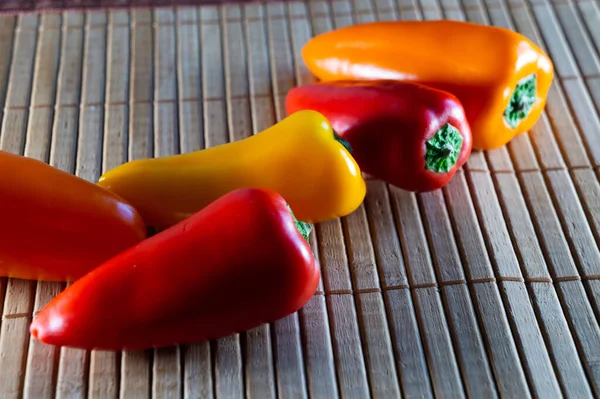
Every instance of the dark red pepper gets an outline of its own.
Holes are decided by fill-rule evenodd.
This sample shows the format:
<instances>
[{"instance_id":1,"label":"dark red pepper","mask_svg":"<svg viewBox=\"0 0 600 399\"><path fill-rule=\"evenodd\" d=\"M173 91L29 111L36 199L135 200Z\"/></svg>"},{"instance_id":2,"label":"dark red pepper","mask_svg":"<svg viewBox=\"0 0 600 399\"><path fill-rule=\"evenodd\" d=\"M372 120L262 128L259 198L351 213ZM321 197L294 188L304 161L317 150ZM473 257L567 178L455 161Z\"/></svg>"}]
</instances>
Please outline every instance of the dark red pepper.
<instances>
[{"instance_id":1,"label":"dark red pepper","mask_svg":"<svg viewBox=\"0 0 600 399\"><path fill-rule=\"evenodd\" d=\"M316 83L294 88L287 94L286 105L288 114L307 109L320 112L330 121L333 128L340 137L348 142L352 154L362 171L405 190L419 192L435 190L447 184L462 165L467 161L472 149L472 135L462 104L455 96L447 92L410 82L386 80L342 81Z\"/></svg>"},{"instance_id":2,"label":"dark red pepper","mask_svg":"<svg viewBox=\"0 0 600 399\"><path fill-rule=\"evenodd\" d=\"M320 276L320 272L306 239L311 226L295 220L288 205L279 194L266 189L248 188L230 192L191 217L116 256L74 283L50 302L33 321L29 331L36 339L48 344L86 349L135 350L197 342L222 337L282 318L301 308L315 292Z\"/></svg>"}]
</instances>

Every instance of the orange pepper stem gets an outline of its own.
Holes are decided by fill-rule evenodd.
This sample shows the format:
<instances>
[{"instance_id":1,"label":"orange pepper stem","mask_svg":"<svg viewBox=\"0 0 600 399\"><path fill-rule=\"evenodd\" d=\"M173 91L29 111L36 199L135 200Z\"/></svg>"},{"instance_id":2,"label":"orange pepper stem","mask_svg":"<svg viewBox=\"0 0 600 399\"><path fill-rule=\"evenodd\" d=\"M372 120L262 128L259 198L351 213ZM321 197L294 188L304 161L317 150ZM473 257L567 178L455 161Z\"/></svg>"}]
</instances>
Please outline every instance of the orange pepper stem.
<instances>
[{"instance_id":1,"label":"orange pepper stem","mask_svg":"<svg viewBox=\"0 0 600 399\"><path fill-rule=\"evenodd\" d=\"M295 216L289 204L286 204L287 208L289 211L294 221L295 225L297 229L304 238L307 242L308 241L310 233L312 232L312 226L310 223L299 221Z\"/></svg>"},{"instance_id":2,"label":"orange pepper stem","mask_svg":"<svg viewBox=\"0 0 600 399\"><path fill-rule=\"evenodd\" d=\"M532 74L520 80L517 84L506 109L504 115L506 121L513 129L517 127L521 121L527 117L533 106L536 100L536 75Z\"/></svg>"},{"instance_id":3,"label":"orange pepper stem","mask_svg":"<svg viewBox=\"0 0 600 399\"><path fill-rule=\"evenodd\" d=\"M448 123L441 127L426 143L426 168L434 172L441 173L448 173L456 163L460 154L463 142L463 137L457 128Z\"/></svg>"},{"instance_id":4,"label":"orange pepper stem","mask_svg":"<svg viewBox=\"0 0 600 399\"><path fill-rule=\"evenodd\" d=\"M345 147L348 152L352 155L352 148L350 144L347 140L343 139L334 131L333 133L334 135L335 140L337 141Z\"/></svg>"}]
</instances>

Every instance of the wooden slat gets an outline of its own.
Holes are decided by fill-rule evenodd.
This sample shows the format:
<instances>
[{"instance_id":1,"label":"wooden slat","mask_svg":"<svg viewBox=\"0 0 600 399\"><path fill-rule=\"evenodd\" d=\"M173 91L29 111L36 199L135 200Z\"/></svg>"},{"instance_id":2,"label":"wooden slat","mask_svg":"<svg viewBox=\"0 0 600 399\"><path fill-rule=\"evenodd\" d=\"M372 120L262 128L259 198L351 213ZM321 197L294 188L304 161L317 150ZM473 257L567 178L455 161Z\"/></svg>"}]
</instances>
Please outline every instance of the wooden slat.
<instances>
[{"instance_id":1,"label":"wooden slat","mask_svg":"<svg viewBox=\"0 0 600 399\"><path fill-rule=\"evenodd\" d=\"M178 97L177 72L176 64L177 60L176 51L177 47L175 27L171 25L158 25L154 32L154 54L155 58L154 81L154 133L154 157L159 157L173 155L179 153L178 103L173 101ZM152 377L152 398L168 398L177 393L182 392L180 349L177 345L154 350ZM155 13L155 22L168 22L174 18L174 13L169 10L160 10Z\"/></svg>"},{"instance_id":2,"label":"wooden slat","mask_svg":"<svg viewBox=\"0 0 600 399\"><path fill-rule=\"evenodd\" d=\"M154 32L154 55L155 59L154 82L154 133L154 156L159 157L177 154L179 150L178 105L176 101L178 94L177 76L176 33L174 25L158 25ZM161 15L175 18L173 13L163 10Z\"/></svg>"},{"instance_id":3,"label":"wooden slat","mask_svg":"<svg viewBox=\"0 0 600 399\"><path fill-rule=\"evenodd\" d=\"M575 4L571 3L565 4L556 4L552 6L558 20L562 26L562 30L569 44L569 47L573 54L580 70L581 74L586 77L600 74L600 62L594 48L591 40L586 31L586 27L578 14Z\"/></svg>"},{"instance_id":4,"label":"wooden slat","mask_svg":"<svg viewBox=\"0 0 600 399\"><path fill-rule=\"evenodd\" d=\"M428 19L435 18L434 15L437 15L439 8L439 4L434 1L429 2L429 4L423 6L423 11L421 11L418 4L418 0L398 0L399 6L399 15L401 19L406 20L411 20Z\"/></svg>"},{"instance_id":5,"label":"wooden slat","mask_svg":"<svg viewBox=\"0 0 600 399\"><path fill-rule=\"evenodd\" d=\"M97 105L84 105L103 103L105 95L105 63L100 61L106 58L105 41L106 33L104 29L89 29L90 20L86 28L81 102L82 104L77 148L76 173L79 177L95 183L100 176L102 171L103 138L104 130L104 108ZM116 383L116 357L115 353L95 352L90 354L89 366L88 397L115 397L118 391L118 387Z\"/></svg>"},{"instance_id":6,"label":"wooden slat","mask_svg":"<svg viewBox=\"0 0 600 399\"><path fill-rule=\"evenodd\" d=\"M600 252L596 244L581 204L578 199L574 186L565 170L559 170L546 172L547 184L552 190L555 198L558 205L557 210L562 223L565 229L568 234L569 240L580 268L580 272L582 276L591 276L600 274Z\"/></svg>"},{"instance_id":7,"label":"wooden slat","mask_svg":"<svg viewBox=\"0 0 600 399\"><path fill-rule=\"evenodd\" d=\"M546 111L554 128L554 132L557 138L567 165L571 167L586 167L590 165L590 161L584 147L583 140L575 127L574 117L570 112L565 100L564 95L559 82L555 82L549 90Z\"/></svg>"},{"instance_id":8,"label":"wooden slat","mask_svg":"<svg viewBox=\"0 0 600 399\"><path fill-rule=\"evenodd\" d=\"M398 20L398 6L396 1L392 0L374 0L374 4L376 8L377 20Z\"/></svg>"},{"instance_id":9,"label":"wooden slat","mask_svg":"<svg viewBox=\"0 0 600 399\"><path fill-rule=\"evenodd\" d=\"M381 293L374 251L370 237L368 219L363 205L357 211L345 218L344 223L346 240L348 251L354 291L357 292L357 308L363 340L363 346L372 396L381 398L396 397L400 395L397 374L395 367L393 351L384 302Z\"/></svg>"},{"instance_id":10,"label":"wooden slat","mask_svg":"<svg viewBox=\"0 0 600 399\"><path fill-rule=\"evenodd\" d=\"M31 98L32 82L32 76L35 56L37 37L36 32L18 29L15 33L15 41L12 60L9 73L10 79L8 85L2 123L2 133L0 136L0 148L5 151L16 153L21 153L24 145L28 113L27 109ZM21 17L18 24L23 25L28 17Z\"/></svg>"},{"instance_id":11,"label":"wooden slat","mask_svg":"<svg viewBox=\"0 0 600 399\"><path fill-rule=\"evenodd\" d=\"M529 393L523 369L508 321L498 287L495 283L481 283L474 286L475 305L484 333L484 340L488 348L490 359L497 383L500 396L507 396L528 397ZM467 277L472 280L489 281L495 279L475 213L466 184L464 173L459 173L444 189L449 207L449 211L461 253Z\"/></svg>"},{"instance_id":12,"label":"wooden slat","mask_svg":"<svg viewBox=\"0 0 600 399\"><path fill-rule=\"evenodd\" d=\"M337 372L340 389L340 393L343 397L356 398L366 397L369 393L369 389L365 367L365 360L361 347L360 334L357 321L355 299L352 295L346 294L335 294L327 296L327 305L329 312L332 339Z\"/></svg>"},{"instance_id":13,"label":"wooden slat","mask_svg":"<svg viewBox=\"0 0 600 399\"><path fill-rule=\"evenodd\" d=\"M124 351L122 355L121 363L120 388L119 398L123 399L131 397L149 397L151 392L150 380L151 376L151 368L150 364L152 359L152 353L148 351Z\"/></svg>"},{"instance_id":14,"label":"wooden slat","mask_svg":"<svg viewBox=\"0 0 600 399\"><path fill-rule=\"evenodd\" d=\"M284 97L278 93L287 93L287 89L294 85L293 73L292 46L290 34L286 26L287 16L284 4L278 3L266 4L266 44L269 48L268 57L264 49L250 47L253 42L248 34L249 55L252 59L256 56L261 61L259 54L263 53L262 63L254 67L250 64L250 90L254 93L262 93L269 87L274 96L273 101L269 98L251 98L255 133L282 119L286 116ZM275 322L272 326L273 335L274 365L277 389L277 396L281 398L306 398L308 393L306 384L299 317L297 313ZM255 74L270 72L268 79L252 79ZM261 72L260 65L266 69Z\"/></svg>"},{"instance_id":15,"label":"wooden slat","mask_svg":"<svg viewBox=\"0 0 600 399\"><path fill-rule=\"evenodd\" d=\"M524 276L527 280L536 279L549 280L551 276L546 265L534 226L529 215L527 205L523 197L516 175L512 174L496 174L494 179L503 212L506 216L511 229L511 238L514 243L520 265L524 270Z\"/></svg>"},{"instance_id":16,"label":"wooden slat","mask_svg":"<svg viewBox=\"0 0 600 399\"><path fill-rule=\"evenodd\" d=\"M117 398L119 391L119 375L118 370L120 366L120 353L112 351L92 351L90 354L90 365L88 389L88 396L91 398Z\"/></svg>"},{"instance_id":17,"label":"wooden slat","mask_svg":"<svg viewBox=\"0 0 600 399\"><path fill-rule=\"evenodd\" d=\"M444 316L438 290L434 288L423 288L417 290L414 295L419 318L424 337L425 348L428 353L429 366L432 377L433 386L437 396L443 393L453 397L464 397L464 383L461 379L455 362L452 344L448 335L447 327L444 323Z\"/></svg>"},{"instance_id":18,"label":"wooden slat","mask_svg":"<svg viewBox=\"0 0 600 399\"><path fill-rule=\"evenodd\" d=\"M11 66L13 52L15 45L14 39L16 34L15 29L17 25L17 18L14 16L4 16L0 18L0 54L5 55L1 58L0 65L0 77L3 77L0 81L0 98L1 100L0 105L4 108L7 92L8 83L9 81L8 76Z\"/></svg>"},{"instance_id":19,"label":"wooden slat","mask_svg":"<svg viewBox=\"0 0 600 399\"><path fill-rule=\"evenodd\" d=\"M202 62L202 81L204 104L206 147L212 147L230 141L230 133L228 127L228 107L226 108L224 100L206 102L206 99L225 99L224 55L222 50L223 36L223 29L218 25L207 23L223 16L217 7L201 8L200 20L201 24L202 52L201 56ZM235 335L219 340L213 345L214 355L214 388L216 396L243 396L244 388L243 368L239 333Z\"/></svg>"},{"instance_id":20,"label":"wooden slat","mask_svg":"<svg viewBox=\"0 0 600 399\"><path fill-rule=\"evenodd\" d=\"M368 384L365 366L363 358L361 340L358 324L354 298L348 294L352 291L352 286L341 223L339 219L334 219L316 226L320 240L319 245L320 262L326 294L335 293L347 293L340 295L328 295L327 302L335 361L340 389L340 393L345 396L359 397L368 393Z\"/></svg>"},{"instance_id":21,"label":"wooden slat","mask_svg":"<svg viewBox=\"0 0 600 399\"><path fill-rule=\"evenodd\" d=\"M195 22L177 25L177 81L179 116L179 149L181 153L185 153L204 149L204 128L202 122L202 75L200 53L200 29L197 9L186 9L177 11L178 21ZM214 389L211 355L211 346L209 342L181 346L180 350L182 382L183 397L187 399L196 398L205 398L209 399L213 397Z\"/></svg>"},{"instance_id":22,"label":"wooden slat","mask_svg":"<svg viewBox=\"0 0 600 399\"><path fill-rule=\"evenodd\" d=\"M325 289L326 292L337 291L351 291L352 287L347 257L345 250L344 241L340 219L335 219L315 226L320 239L319 248L321 267Z\"/></svg>"},{"instance_id":23,"label":"wooden slat","mask_svg":"<svg viewBox=\"0 0 600 399\"><path fill-rule=\"evenodd\" d=\"M122 88L113 87L116 91L115 97L124 96L127 92L129 104L128 129L128 152L125 160L132 160L152 157L154 153L153 136L153 108L152 103L154 74L153 51L154 44L152 26L142 24L150 19L152 15L143 11L135 11L130 16L132 24L130 35L129 87L127 91ZM152 364L153 357L151 352L134 351L123 351L121 356L120 398L149 396L151 392ZM120 65L113 59L111 65L115 65L115 70L109 70L111 81L125 85L124 65ZM116 108L116 113L124 109ZM127 35L123 30L120 35Z\"/></svg>"},{"instance_id":24,"label":"wooden slat","mask_svg":"<svg viewBox=\"0 0 600 399\"><path fill-rule=\"evenodd\" d=\"M0 367L3 371L0 375L0 385L3 397L10 398L20 398L24 383L26 362L29 341L28 332L30 317L34 304L32 299L35 283L31 281L15 279L9 279L5 295L2 325L0 331Z\"/></svg>"},{"instance_id":25,"label":"wooden slat","mask_svg":"<svg viewBox=\"0 0 600 399\"><path fill-rule=\"evenodd\" d=\"M274 340L273 344L275 353L275 370L277 382L277 395L281 398L296 397L303 398L307 396L306 381L305 380L300 327L298 312L275 322L273 326L274 336Z\"/></svg>"},{"instance_id":26,"label":"wooden slat","mask_svg":"<svg viewBox=\"0 0 600 399\"><path fill-rule=\"evenodd\" d=\"M528 343L522 346L522 353L526 363L526 372L529 375L531 388L542 397L552 397L561 395L561 389L545 344L542 338L540 329L537 324L536 316L529 302L529 297L525 285L517 282L507 281L502 283L502 292L505 296L505 302L508 312L510 312L518 340L522 343Z\"/></svg>"},{"instance_id":27,"label":"wooden slat","mask_svg":"<svg viewBox=\"0 0 600 399\"><path fill-rule=\"evenodd\" d=\"M541 174L534 172L522 173L519 177L521 181L524 197L529 204L530 211L534 219L538 237L545 251L548 264L553 277L557 278L574 276L578 276L578 272L567 242L565 237L561 234L557 234L554 232L560 232L561 228L558 216L552 205L548 190L544 184L544 180Z\"/></svg>"},{"instance_id":28,"label":"wooden slat","mask_svg":"<svg viewBox=\"0 0 600 399\"><path fill-rule=\"evenodd\" d=\"M202 398L213 399L213 377L211 363L211 351L209 341L202 343L182 347L183 367L183 397L187 399L196 398Z\"/></svg>"},{"instance_id":29,"label":"wooden slat","mask_svg":"<svg viewBox=\"0 0 600 399\"><path fill-rule=\"evenodd\" d=\"M79 129L79 105L82 98L81 88L83 77L83 50L85 42L83 24L84 15L79 13L66 14L63 24L68 25L71 29L64 29L63 34L61 53L61 63L59 71L56 102L57 107L52 136L52 144L50 156L50 164L69 173L77 173L77 161ZM85 397L87 393L88 371L88 353L83 350L67 348L61 348L56 391L57 398L78 397Z\"/></svg>"},{"instance_id":30,"label":"wooden slat","mask_svg":"<svg viewBox=\"0 0 600 399\"><path fill-rule=\"evenodd\" d=\"M475 207L479 214L479 220L484 231L486 231L486 238L489 254L496 263L496 276L501 277L520 278L522 275L518 262L505 222L503 213L498 202L491 178L488 173L472 172L468 179L474 201Z\"/></svg>"},{"instance_id":31,"label":"wooden slat","mask_svg":"<svg viewBox=\"0 0 600 399\"><path fill-rule=\"evenodd\" d=\"M180 366L180 351L178 346L173 347L168 347L155 349L154 353L152 385L152 398L169 398L175 395L179 395L182 390L182 385L181 378L182 372Z\"/></svg>"},{"instance_id":32,"label":"wooden slat","mask_svg":"<svg viewBox=\"0 0 600 399\"><path fill-rule=\"evenodd\" d=\"M227 105L230 141L235 141L248 137L253 133L263 129L263 125L254 131L252 126L253 118L250 107L249 90L249 83L255 74L250 75L251 65L251 57L256 59L258 54L250 55L250 40L248 36L252 34L257 34L256 40L261 41L264 49L265 36L253 31L253 24L248 24L244 27L241 21L247 11L247 17L262 18L262 13L255 8L245 10L238 6L223 8L223 18L232 21L224 24L223 38L224 42L225 80L225 95L228 100ZM239 335L242 342L242 352L240 356L245 360L242 367L243 381L239 379L245 390L246 396L250 398L269 398L275 396L273 361L270 326L265 324ZM258 113L258 118L268 116ZM257 74L262 73L259 68Z\"/></svg>"},{"instance_id":33,"label":"wooden slat","mask_svg":"<svg viewBox=\"0 0 600 399\"><path fill-rule=\"evenodd\" d=\"M350 0L340 0L335 2L331 2L328 8L329 8L331 14L332 20L331 20L333 28L340 28L354 23L354 19L353 10L352 4Z\"/></svg>"},{"instance_id":34,"label":"wooden slat","mask_svg":"<svg viewBox=\"0 0 600 399\"><path fill-rule=\"evenodd\" d=\"M247 135L259 133L275 123L274 106L270 82L269 51L267 40L265 13L264 5L249 5L240 10L246 21L245 25L239 27L231 24L227 24L227 44L226 49L228 70L231 77L238 77L242 82L236 82L229 80L228 96L240 95L249 99L242 99L245 106L239 107L235 103L230 107L236 113L240 113L249 106L249 112L241 115L249 119L246 123L251 126ZM276 396L276 381L272 341L271 337L273 326L264 324L247 332L245 337L246 351L244 356L246 364L246 396L250 398L272 398Z\"/></svg>"},{"instance_id":35,"label":"wooden slat","mask_svg":"<svg viewBox=\"0 0 600 399\"><path fill-rule=\"evenodd\" d=\"M600 16L600 8L597 3L593 1L589 2L576 2L576 4L578 11L581 15L581 19L585 22L585 25L593 41L595 46L595 50L600 53L600 27L597 23L598 19Z\"/></svg>"},{"instance_id":36,"label":"wooden slat","mask_svg":"<svg viewBox=\"0 0 600 399\"><path fill-rule=\"evenodd\" d=\"M375 256L377 263L381 284L384 289L384 296L397 369L400 376L401 388L404 396L432 397L433 394L420 332L412 298L408 289L408 280L402 255L401 247L392 215L392 211L388 191L383 183L375 181L369 181L365 203L370 224Z\"/></svg>"},{"instance_id":37,"label":"wooden slat","mask_svg":"<svg viewBox=\"0 0 600 399\"><path fill-rule=\"evenodd\" d=\"M180 19L180 24L177 25L177 46L178 90L179 99L183 100L198 99L201 95L201 77L200 70L201 66L200 61L200 50L199 43L200 35L198 23L190 24L181 24L182 20ZM192 15L197 19L197 14L196 10L190 10L188 13ZM183 15L179 14L182 19Z\"/></svg>"},{"instance_id":38,"label":"wooden slat","mask_svg":"<svg viewBox=\"0 0 600 399\"><path fill-rule=\"evenodd\" d=\"M200 33L197 9L189 9L186 13L178 12L179 23L176 28L177 32L178 56L177 67L178 73L177 77L178 83L179 111L179 146L180 152L185 153L195 151L204 147L204 132L202 120L202 75L200 53ZM185 15L185 21L192 21L196 23L181 24Z\"/></svg>"},{"instance_id":39,"label":"wooden slat","mask_svg":"<svg viewBox=\"0 0 600 399\"><path fill-rule=\"evenodd\" d=\"M596 78L591 78L587 79L588 86L597 111L599 114L600 112L600 77L594 77Z\"/></svg>"},{"instance_id":40,"label":"wooden slat","mask_svg":"<svg viewBox=\"0 0 600 399\"><path fill-rule=\"evenodd\" d=\"M304 355L307 377L308 391L310 397L337 397L339 393L333 360L333 346L331 341L329 321L325 303L325 297L322 295L314 295L299 312L302 335L302 341L304 345Z\"/></svg>"},{"instance_id":41,"label":"wooden slat","mask_svg":"<svg viewBox=\"0 0 600 399\"><path fill-rule=\"evenodd\" d=\"M46 345L30 337L27 372L24 390L24 397L36 398L53 397L56 387L56 380L58 357L60 349ZM38 42L38 54L33 85L32 104L39 104L48 105L54 103L60 51L59 47L61 31L56 29L43 36ZM32 108L30 115L30 119L24 155L48 162L50 150L50 138L52 134L52 121L54 114L51 108ZM59 283L51 283L39 282L37 285L34 312L41 310L50 300L62 290L63 285ZM41 29L49 25L49 17L41 18Z\"/></svg>"},{"instance_id":42,"label":"wooden slat","mask_svg":"<svg viewBox=\"0 0 600 399\"><path fill-rule=\"evenodd\" d=\"M585 209L587 219L590 224L591 229L596 239L596 242L600 242L600 185L592 169L580 169L571 171L571 176L578 191L579 198L581 199Z\"/></svg>"},{"instance_id":43,"label":"wooden slat","mask_svg":"<svg viewBox=\"0 0 600 399\"><path fill-rule=\"evenodd\" d=\"M306 372L307 388L309 397L337 397L339 393L333 357L333 346L330 331L330 325L327 313L325 298L321 295L316 295L299 312L299 317L302 336L303 354ZM290 30L291 46L295 55L293 69L295 73L297 84L308 84L312 79L305 66L297 55L304 44L310 37L312 29L309 20L309 12L305 4L293 3L289 5L289 13L295 17L290 21ZM315 257L318 261L320 257L317 244L320 231L316 228L311 235L311 245ZM278 111L278 119L283 118L283 111L280 105ZM317 291L323 292L323 283L321 280Z\"/></svg>"},{"instance_id":44,"label":"wooden slat","mask_svg":"<svg viewBox=\"0 0 600 399\"><path fill-rule=\"evenodd\" d=\"M289 17L289 11L283 3L269 3L266 8L267 16L267 25L269 53L269 57L268 61L270 66L272 91L276 100L275 104L278 120L283 119L286 115L285 107L279 106L284 104L284 99L289 90L295 86L294 65L294 59L296 55L293 50L292 33L290 27L293 22Z\"/></svg>"},{"instance_id":45,"label":"wooden slat","mask_svg":"<svg viewBox=\"0 0 600 399\"><path fill-rule=\"evenodd\" d=\"M23 388L23 397L26 398L36 399L53 398L56 386L58 356L60 352L59 348L41 343L32 337L29 337L30 341L29 344L24 387ZM36 297L33 310L34 314L39 311L55 296L62 290L62 283L45 283L39 282L37 288Z\"/></svg>"},{"instance_id":46,"label":"wooden slat","mask_svg":"<svg viewBox=\"0 0 600 399\"><path fill-rule=\"evenodd\" d=\"M370 382L372 396L381 398L398 397L400 394L397 372L394 362L394 358L384 301L380 292L366 293L357 294L357 307L361 321L363 332L367 370Z\"/></svg>"},{"instance_id":47,"label":"wooden slat","mask_svg":"<svg viewBox=\"0 0 600 399\"><path fill-rule=\"evenodd\" d=\"M547 169L552 169L563 168L566 166L557 143L554 137L554 133L550 124L547 114L544 112L536 124L529 133L529 137L531 140L531 145L523 144L517 147L516 143L512 143L509 147L516 165L519 170L535 170L540 168ZM538 154L537 158L533 155L534 151ZM529 142L525 136L523 141Z\"/></svg>"},{"instance_id":48,"label":"wooden slat","mask_svg":"<svg viewBox=\"0 0 600 399\"><path fill-rule=\"evenodd\" d=\"M217 340L214 346L214 376L215 392L217 397L242 397L244 393L243 365L242 361L239 334Z\"/></svg>"},{"instance_id":49,"label":"wooden slat","mask_svg":"<svg viewBox=\"0 0 600 399\"><path fill-rule=\"evenodd\" d=\"M486 155L487 165L490 171L495 172L512 172L514 168L508 151L509 145L492 150L486 151ZM525 145L531 145L525 133L514 138L511 142L513 144L518 143L517 148Z\"/></svg>"},{"instance_id":50,"label":"wooden slat","mask_svg":"<svg viewBox=\"0 0 600 399\"><path fill-rule=\"evenodd\" d=\"M416 311L420 326L425 348L427 352L434 391L438 395L443 393L456 397L463 397L464 389L450 335L439 292L433 286L416 290L414 296ZM433 285L437 283L423 227L420 220L420 214L414 194L405 192L394 187L390 189L390 196L403 251L405 257L410 284L422 286Z\"/></svg>"},{"instance_id":51,"label":"wooden slat","mask_svg":"<svg viewBox=\"0 0 600 399\"><path fill-rule=\"evenodd\" d=\"M153 85L154 64L153 60L154 36L152 27L143 23L151 17L143 11L134 11L131 16L132 21L131 36L131 75L130 102L148 101L152 101L154 88Z\"/></svg>"},{"instance_id":52,"label":"wooden slat","mask_svg":"<svg viewBox=\"0 0 600 399\"><path fill-rule=\"evenodd\" d=\"M30 342L28 328L34 306L33 294L36 286L36 282L16 279L4 279L2 320L0 326L0 371L0 392L2 396L10 399L20 397L25 384L28 351ZM36 32L31 33L21 29L29 23L37 27L38 18L26 17L21 16L18 20L12 62L9 70L5 69L10 75L5 103L7 107L14 105L28 105L30 100L33 74L33 68L36 57ZM3 116L2 127L2 135L0 135L0 150L22 154L27 126L27 111L21 110L17 112L6 110Z\"/></svg>"},{"instance_id":53,"label":"wooden slat","mask_svg":"<svg viewBox=\"0 0 600 399\"><path fill-rule=\"evenodd\" d=\"M440 190L420 195L420 202L424 216L424 222L431 248L432 255L438 282L450 284L442 286L442 294L452 332L453 339L457 352L467 394L473 397L493 397L497 395L495 385L478 324L477 319L468 289L465 283L465 277L452 229L442 192Z\"/></svg>"},{"instance_id":54,"label":"wooden slat","mask_svg":"<svg viewBox=\"0 0 600 399\"><path fill-rule=\"evenodd\" d=\"M580 360L575 360L571 354L573 349L568 343L566 344L557 338L565 328L563 319L550 312L542 313L544 317L551 318L546 323L553 348L557 354L556 358L557 366L562 371L562 383L565 391L569 396L580 397L591 397L590 386L591 385L595 396L599 394L599 383L600 373L597 366L597 354L593 348L600 344L600 331L597 320L595 320L592 309L588 302L582 285L577 281L570 281L558 283L558 291L563 300L568 317L567 321L571 323L579 345L581 356ZM554 301L554 290L545 283L535 283L532 287L535 291L539 306L545 306ZM590 384L583 380L581 362L586 370Z\"/></svg>"},{"instance_id":55,"label":"wooden slat","mask_svg":"<svg viewBox=\"0 0 600 399\"><path fill-rule=\"evenodd\" d=\"M598 115L595 111L594 105L581 79L573 79L562 82L565 92L569 99L570 105L582 136L585 142L589 155L594 166L600 166L600 144L593 132L600 130L600 120Z\"/></svg>"},{"instance_id":56,"label":"wooden slat","mask_svg":"<svg viewBox=\"0 0 600 399\"><path fill-rule=\"evenodd\" d=\"M119 14L111 13L107 36L107 67L106 94L106 99L109 104L116 103L127 103L129 99L129 81L130 59L129 55L131 50L130 45L130 41L129 14L125 19L119 18Z\"/></svg>"}]
</instances>

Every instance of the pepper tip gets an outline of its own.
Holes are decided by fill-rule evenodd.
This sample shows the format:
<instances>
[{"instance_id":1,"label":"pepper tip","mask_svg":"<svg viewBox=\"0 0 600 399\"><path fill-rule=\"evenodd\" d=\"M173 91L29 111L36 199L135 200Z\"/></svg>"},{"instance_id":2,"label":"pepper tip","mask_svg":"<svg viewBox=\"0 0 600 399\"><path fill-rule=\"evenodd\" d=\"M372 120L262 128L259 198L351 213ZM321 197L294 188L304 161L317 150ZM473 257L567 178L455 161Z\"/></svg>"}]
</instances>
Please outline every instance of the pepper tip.
<instances>
[{"instance_id":1,"label":"pepper tip","mask_svg":"<svg viewBox=\"0 0 600 399\"><path fill-rule=\"evenodd\" d=\"M30 329L30 334L36 339L38 339L38 329L34 327L33 327L31 328Z\"/></svg>"},{"instance_id":2,"label":"pepper tip","mask_svg":"<svg viewBox=\"0 0 600 399\"><path fill-rule=\"evenodd\" d=\"M29 330L32 337L39 341L43 341L43 332L42 334L43 329L39 327L39 322L35 317L31 324Z\"/></svg>"}]
</instances>

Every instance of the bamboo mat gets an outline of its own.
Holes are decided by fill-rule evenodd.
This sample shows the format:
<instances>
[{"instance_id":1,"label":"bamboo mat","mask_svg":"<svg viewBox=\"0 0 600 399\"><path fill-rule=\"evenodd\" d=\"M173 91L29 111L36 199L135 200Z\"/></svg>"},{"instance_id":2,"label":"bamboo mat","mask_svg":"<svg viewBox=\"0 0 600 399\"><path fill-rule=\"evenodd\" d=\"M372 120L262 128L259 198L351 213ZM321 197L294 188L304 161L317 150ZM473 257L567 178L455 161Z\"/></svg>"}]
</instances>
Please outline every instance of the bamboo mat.
<instances>
[{"instance_id":1,"label":"bamboo mat","mask_svg":"<svg viewBox=\"0 0 600 399\"><path fill-rule=\"evenodd\" d=\"M285 116L284 98L291 86L313 82L298 53L312 35L345 25L382 19L464 19L517 29L545 48L555 62L557 78L550 92L546 112L529 134L520 136L500 150L473 153L465 169L444 189L418 196L369 180L366 202L350 216L318 225L311 241L323 271L323 281L317 293L300 312L268 325L212 342L140 352L91 352L46 346L30 338L27 330L32 317L65 285L0 278L0 398L257 398L493 398L583 398L600 396L600 173L600 5L598 1L452 0L341 0L331 3L321 1L121 11L4 16L0 19L0 100L3 104L0 149L40 159L93 182L106 170L132 159L186 152L242 138L265 129Z\"/></svg>"}]
</instances>

